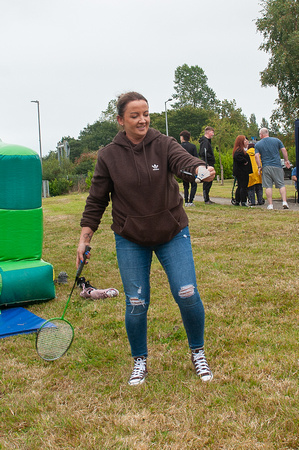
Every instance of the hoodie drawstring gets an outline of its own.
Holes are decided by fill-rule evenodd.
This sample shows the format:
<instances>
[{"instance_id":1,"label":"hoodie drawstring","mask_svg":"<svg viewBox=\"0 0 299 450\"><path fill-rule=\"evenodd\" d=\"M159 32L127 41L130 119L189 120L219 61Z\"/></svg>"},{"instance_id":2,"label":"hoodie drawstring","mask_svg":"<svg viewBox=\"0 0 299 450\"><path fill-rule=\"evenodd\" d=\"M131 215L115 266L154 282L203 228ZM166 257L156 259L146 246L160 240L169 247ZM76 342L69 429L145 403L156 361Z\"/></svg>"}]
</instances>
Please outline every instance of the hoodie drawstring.
<instances>
[{"instance_id":1,"label":"hoodie drawstring","mask_svg":"<svg viewBox=\"0 0 299 450\"><path fill-rule=\"evenodd\" d=\"M134 164L138 179L138 186L142 185L141 184L141 181L140 172L139 172L135 156L135 153L133 148L131 144L129 142L131 152L133 156ZM147 159L146 154L144 142L142 142L144 158L146 167L150 182L152 181L151 174L149 168Z\"/></svg>"},{"instance_id":2,"label":"hoodie drawstring","mask_svg":"<svg viewBox=\"0 0 299 450\"><path fill-rule=\"evenodd\" d=\"M150 182L150 184L152 180L151 175L148 164L146 153L145 149L144 140L143 142L143 150L145 161L148 174Z\"/></svg>"}]
</instances>

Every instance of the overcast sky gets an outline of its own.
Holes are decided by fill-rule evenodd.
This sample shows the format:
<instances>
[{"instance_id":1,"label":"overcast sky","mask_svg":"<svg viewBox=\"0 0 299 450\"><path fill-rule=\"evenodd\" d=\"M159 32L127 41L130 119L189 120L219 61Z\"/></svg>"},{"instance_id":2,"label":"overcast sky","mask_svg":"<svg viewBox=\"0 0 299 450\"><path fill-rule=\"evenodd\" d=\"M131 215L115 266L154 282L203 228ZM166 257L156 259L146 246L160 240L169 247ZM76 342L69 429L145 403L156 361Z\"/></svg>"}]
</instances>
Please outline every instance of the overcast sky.
<instances>
[{"instance_id":1,"label":"overcast sky","mask_svg":"<svg viewBox=\"0 0 299 450\"><path fill-rule=\"evenodd\" d=\"M260 73L267 65L270 56L258 49L263 37L256 31L255 20L260 16L261 6L258 0L142 0L0 0L0 138L3 142L23 145L39 152L37 105L31 100L39 100L43 156L56 148L57 142L64 136L78 137L80 131L89 124L93 124L107 107L109 101L121 93L130 90L139 91L148 98L151 112L164 112L164 103L174 92L174 72L177 67L184 64L197 65L203 69L208 78L208 85L213 89L220 100L235 100L247 117L254 113L259 124L264 116L268 121L277 95L276 88L261 88Z\"/></svg>"}]
</instances>

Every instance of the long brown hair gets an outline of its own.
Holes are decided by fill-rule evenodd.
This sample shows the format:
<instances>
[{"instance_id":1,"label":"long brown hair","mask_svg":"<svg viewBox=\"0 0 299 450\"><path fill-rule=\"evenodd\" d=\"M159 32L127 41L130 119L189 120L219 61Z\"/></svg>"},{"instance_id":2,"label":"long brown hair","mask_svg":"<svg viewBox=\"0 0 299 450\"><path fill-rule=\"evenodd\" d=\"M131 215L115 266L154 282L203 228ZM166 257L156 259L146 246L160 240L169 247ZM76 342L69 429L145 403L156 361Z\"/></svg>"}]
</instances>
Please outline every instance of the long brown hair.
<instances>
[{"instance_id":1,"label":"long brown hair","mask_svg":"<svg viewBox=\"0 0 299 450\"><path fill-rule=\"evenodd\" d=\"M244 135L238 135L235 141L235 142L233 150L233 156L237 150L242 150L246 155L246 151L244 149L244 142L246 138Z\"/></svg>"}]
</instances>

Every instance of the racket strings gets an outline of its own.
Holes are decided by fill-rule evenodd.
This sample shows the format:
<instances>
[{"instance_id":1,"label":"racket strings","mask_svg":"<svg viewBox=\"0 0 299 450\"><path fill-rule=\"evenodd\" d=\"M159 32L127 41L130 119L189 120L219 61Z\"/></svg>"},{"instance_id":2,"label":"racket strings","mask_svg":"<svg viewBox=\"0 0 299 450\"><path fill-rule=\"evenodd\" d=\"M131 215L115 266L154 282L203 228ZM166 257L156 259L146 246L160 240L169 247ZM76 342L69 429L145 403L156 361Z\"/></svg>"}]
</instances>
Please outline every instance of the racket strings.
<instances>
[{"instance_id":1,"label":"racket strings","mask_svg":"<svg viewBox=\"0 0 299 450\"><path fill-rule=\"evenodd\" d=\"M37 351L40 356L45 360L51 361L59 358L67 351L71 344L73 339L74 334L72 326L67 322L63 319L54 319L49 322L45 323L40 329L38 333L36 344Z\"/></svg>"}]
</instances>

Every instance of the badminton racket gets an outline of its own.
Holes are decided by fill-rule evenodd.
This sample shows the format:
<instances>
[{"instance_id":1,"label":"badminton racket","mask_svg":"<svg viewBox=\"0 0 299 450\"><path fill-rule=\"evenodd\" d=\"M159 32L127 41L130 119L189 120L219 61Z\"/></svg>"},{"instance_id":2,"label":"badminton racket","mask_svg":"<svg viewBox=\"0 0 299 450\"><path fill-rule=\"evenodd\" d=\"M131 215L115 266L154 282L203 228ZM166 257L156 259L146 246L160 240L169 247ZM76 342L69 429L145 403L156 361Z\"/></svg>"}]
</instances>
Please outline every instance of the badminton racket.
<instances>
[{"instance_id":1,"label":"badminton racket","mask_svg":"<svg viewBox=\"0 0 299 450\"><path fill-rule=\"evenodd\" d=\"M90 251L90 247L86 245L83 260L81 261L77 270L75 280L62 315L60 318L51 318L44 322L37 332L36 341L36 349L39 356L46 361L53 361L58 359L64 355L71 346L74 336L74 330L70 322L64 318L71 297L76 284L85 264L88 252Z\"/></svg>"}]
</instances>

